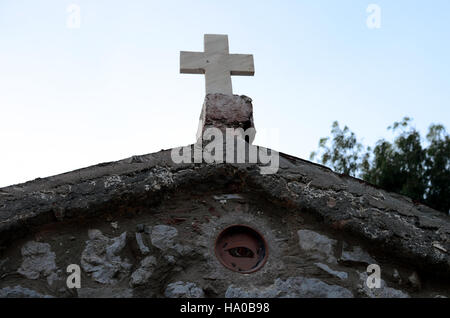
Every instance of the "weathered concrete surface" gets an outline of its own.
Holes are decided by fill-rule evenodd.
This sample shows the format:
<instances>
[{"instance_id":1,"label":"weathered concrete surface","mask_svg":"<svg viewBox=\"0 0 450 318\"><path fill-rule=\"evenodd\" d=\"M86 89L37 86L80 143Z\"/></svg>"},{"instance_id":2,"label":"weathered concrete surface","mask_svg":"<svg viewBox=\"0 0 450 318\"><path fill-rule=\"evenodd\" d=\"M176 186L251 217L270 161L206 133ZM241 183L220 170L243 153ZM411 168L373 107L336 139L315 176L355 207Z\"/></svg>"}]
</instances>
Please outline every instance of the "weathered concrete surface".
<instances>
[{"instance_id":1,"label":"weathered concrete surface","mask_svg":"<svg viewBox=\"0 0 450 318\"><path fill-rule=\"evenodd\" d=\"M337 242L336 240L331 239L324 235L308 230L299 230L298 232L299 242L300 246L303 251L307 253L314 258L321 260L326 260L330 263L336 263L336 259L334 255L334 252Z\"/></svg>"},{"instance_id":2,"label":"weathered concrete surface","mask_svg":"<svg viewBox=\"0 0 450 318\"><path fill-rule=\"evenodd\" d=\"M174 238L178 235L178 231L173 227L165 225L160 225L153 227L151 230L151 242L154 246L163 251L171 248L175 245L174 240Z\"/></svg>"},{"instance_id":3,"label":"weathered concrete surface","mask_svg":"<svg viewBox=\"0 0 450 318\"><path fill-rule=\"evenodd\" d=\"M223 297L230 284L221 277L233 280L234 288L245 292L251 290L251 283L260 281L255 288L262 290L279 279L284 283L289 276L316 279L330 286L336 285L348 290L356 297L402 296L413 294L415 289L433 295L432 290L427 289L429 279L434 278L441 284L448 284L450 277L450 226L449 217L397 194L389 193L356 179L339 175L326 168L282 153L279 172L273 175L261 175L257 164L173 164L169 150L156 153L98 165L60 175L0 189L0 288L12 288L19 284L34 291L35 280L20 282L14 276L26 257L19 250L29 241L44 242L52 245L51 252L57 247L56 266L63 269L67 262L80 262L89 283L77 293L82 297L102 297L101 287L112 283L117 293L132 296L163 295L168 283L180 281L195 283L209 297ZM220 230L223 220L245 222L267 229L264 234L272 247L268 262L261 271L244 278L221 268L210 251L215 231ZM380 263L393 263L397 266L405 265L409 270L398 269L399 273L387 270L382 274L393 278L383 291L364 291L363 285L357 293L355 281L361 282L359 274L372 259ZM60 235L62 242L44 238L47 230L74 223L73 227L84 226L79 235L68 236ZM326 236L332 242L320 262L326 266L317 267L317 254L322 252L310 246L324 247L314 239ZM102 232L88 232L92 222L105 222ZM315 232L309 236L309 249L298 234L298 230ZM146 214L145 224L130 224L127 228L123 223L134 221L142 213ZM213 198L222 193L240 193L222 201ZM248 196L256 196L264 204L256 209L258 201L248 201ZM408 292L390 286L396 279ZM149 295L143 286L154 286L158 288ZM155 269L152 262L142 260L153 255L156 261ZM348 273L348 279L342 280L336 273ZM189 224L189 230L183 230L179 222ZM46 295L44 287L40 285L38 295ZM271 203L274 207L270 213L264 210ZM169 206L177 196L181 196L175 205ZM280 247L281 242L288 242L289 248ZM68 295L57 290L52 295ZM305 292L306 297L318 294ZM38 281L46 278L40 274ZM412 275L417 270L418 278ZM277 223L276 229L271 229Z\"/></svg>"},{"instance_id":4,"label":"weathered concrete surface","mask_svg":"<svg viewBox=\"0 0 450 318\"><path fill-rule=\"evenodd\" d=\"M122 233L120 236L110 239L105 236L98 230L89 230L89 239L86 243L86 247L81 256L81 265L84 270L91 275L94 280L100 283L107 284L115 284L120 277L127 274L130 270L131 266L126 259L122 259L119 254L125 246L126 242L126 232Z\"/></svg>"},{"instance_id":5,"label":"weathered concrete surface","mask_svg":"<svg viewBox=\"0 0 450 318\"><path fill-rule=\"evenodd\" d=\"M228 180L239 178L250 191L262 191L275 202L314 214L330 227L359 237L373 247L383 249L404 260L418 262L425 271L433 272L437 271L450 278L450 226L449 217L423 205L413 203L409 198L376 188L354 178L339 175L326 168L306 161L281 154L280 162L281 170L275 175L260 175L256 166L251 164L199 164L173 164L170 157L170 149L153 154L133 157L113 163L106 163L43 179L39 179L22 184L0 189L0 241L3 246L16 234L24 234L33 227L63 219L94 215L120 198L123 203L149 199L158 200L163 192L188 184L197 184L217 176ZM330 198L334 201L334 205L330 207Z\"/></svg>"},{"instance_id":6,"label":"weathered concrete surface","mask_svg":"<svg viewBox=\"0 0 450 318\"><path fill-rule=\"evenodd\" d=\"M44 295L37 292L33 290L21 287L22 286L17 286L13 287L7 287L0 289L0 298L52 298L52 296L48 295Z\"/></svg>"},{"instance_id":7,"label":"weathered concrete surface","mask_svg":"<svg viewBox=\"0 0 450 318\"><path fill-rule=\"evenodd\" d=\"M315 263L316 266L329 274L333 276L337 277L342 280L347 280L348 278L348 273L344 272L336 271L332 269L327 265L322 263Z\"/></svg>"},{"instance_id":8,"label":"weathered concrete surface","mask_svg":"<svg viewBox=\"0 0 450 318\"><path fill-rule=\"evenodd\" d=\"M336 285L329 285L317 279L301 277L291 277L285 280L277 279L274 284L266 288L261 289L259 288L255 288L248 290L243 290L242 288L231 286L226 291L225 297L230 298L352 298L353 296L350 290Z\"/></svg>"},{"instance_id":9,"label":"weathered concrete surface","mask_svg":"<svg viewBox=\"0 0 450 318\"><path fill-rule=\"evenodd\" d=\"M133 287L146 284L149 280L153 273L157 264L157 259L153 256L148 256L142 260L140 266L136 271L132 273L131 277L130 284Z\"/></svg>"},{"instance_id":10,"label":"weathered concrete surface","mask_svg":"<svg viewBox=\"0 0 450 318\"><path fill-rule=\"evenodd\" d=\"M99 288L81 288L77 290L77 294L79 298L130 298L134 295L132 289L124 288L104 287Z\"/></svg>"},{"instance_id":11,"label":"weathered concrete surface","mask_svg":"<svg viewBox=\"0 0 450 318\"><path fill-rule=\"evenodd\" d=\"M168 285L165 291L165 296L169 298L202 298L205 296L203 290L194 284L195 283L178 281L179 282L172 283Z\"/></svg>"},{"instance_id":12,"label":"weathered concrete surface","mask_svg":"<svg viewBox=\"0 0 450 318\"><path fill-rule=\"evenodd\" d=\"M339 262L348 263L360 263L365 264L367 265L376 263L376 262L369 254L359 247L358 246L354 246L351 250L347 250L344 248L340 257Z\"/></svg>"},{"instance_id":13,"label":"weathered concrete surface","mask_svg":"<svg viewBox=\"0 0 450 318\"><path fill-rule=\"evenodd\" d=\"M23 261L20 267L17 272L29 279L37 279L41 276L49 278L56 270L55 257L55 253L51 251L51 248L49 244L30 241L22 247L22 251Z\"/></svg>"}]
</instances>

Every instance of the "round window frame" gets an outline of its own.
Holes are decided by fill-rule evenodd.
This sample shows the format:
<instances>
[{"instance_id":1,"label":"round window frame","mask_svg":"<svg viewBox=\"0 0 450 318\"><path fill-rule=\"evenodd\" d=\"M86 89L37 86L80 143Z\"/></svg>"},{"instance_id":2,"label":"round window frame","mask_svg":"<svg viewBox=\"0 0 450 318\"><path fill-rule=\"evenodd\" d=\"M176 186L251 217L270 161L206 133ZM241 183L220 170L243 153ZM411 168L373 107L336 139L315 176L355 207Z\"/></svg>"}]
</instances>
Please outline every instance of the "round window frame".
<instances>
[{"instance_id":1,"label":"round window frame","mask_svg":"<svg viewBox=\"0 0 450 318\"><path fill-rule=\"evenodd\" d=\"M241 274L250 274L259 271L266 263L268 259L269 255L269 245L264 237L261 232L250 226L246 224L231 224L226 227L222 230L219 233L216 237L214 245L214 252L216 257L221 264L226 268L234 272ZM219 249L218 245L219 241L225 233L235 227L239 227L246 228L249 230L254 232L260 239L264 247L265 255L261 262L254 268L250 270L246 271L240 271L234 268L231 264L227 264L218 253L218 249Z\"/></svg>"}]
</instances>

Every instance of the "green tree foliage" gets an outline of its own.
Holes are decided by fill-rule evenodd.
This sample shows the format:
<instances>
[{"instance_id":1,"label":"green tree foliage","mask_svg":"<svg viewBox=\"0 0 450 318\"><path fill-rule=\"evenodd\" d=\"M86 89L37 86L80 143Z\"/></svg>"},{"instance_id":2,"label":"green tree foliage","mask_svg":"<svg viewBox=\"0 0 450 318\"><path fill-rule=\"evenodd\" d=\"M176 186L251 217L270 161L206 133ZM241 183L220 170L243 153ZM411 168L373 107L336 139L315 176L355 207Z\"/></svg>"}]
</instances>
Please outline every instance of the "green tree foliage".
<instances>
[{"instance_id":1,"label":"green tree foliage","mask_svg":"<svg viewBox=\"0 0 450 318\"><path fill-rule=\"evenodd\" d=\"M349 129L346 125L342 130L336 120L332 125L331 135L333 136L330 140L330 137L321 138L319 142L319 152L315 152L311 153L311 160L313 160L319 156L322 164L330 166L334 170L341 173L354 176L358 173L360 166L360 155L362 148L362 144L358 142L355 134L349 130Z\"/></svg>"},{"instance_id":2,"label":"green tree foliage","mask_svg":"<svg viewBox=\"0 0 450 318\"><path fill-rule=\"evenodd\" d=\"M396 192L408 196L414 200L422 202L438 210L448 213L450 209L450 137L446 132L444 126L434 124L430 126L424 143L419 132L411 126L411 119L407 117L387 128L396 134L392 143L384 139L378 141L373 149L370 147L364 148L347 126L341 129L337 121L332 124L331 137L321 138L319 142L319 151L311 153L311 159L328 166L337 172L361 178L366 181L392 192Z\"/></svg>"}]
</instances>

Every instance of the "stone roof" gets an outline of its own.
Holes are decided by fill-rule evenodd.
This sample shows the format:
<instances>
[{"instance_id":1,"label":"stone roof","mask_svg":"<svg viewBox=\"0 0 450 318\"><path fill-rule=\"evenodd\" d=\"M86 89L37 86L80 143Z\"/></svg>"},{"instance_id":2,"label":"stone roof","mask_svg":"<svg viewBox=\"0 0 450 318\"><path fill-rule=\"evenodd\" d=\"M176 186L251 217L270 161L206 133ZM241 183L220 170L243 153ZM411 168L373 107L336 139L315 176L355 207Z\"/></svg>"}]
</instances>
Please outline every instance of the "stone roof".
<instances>
[{"instance_id":1,"label":"stone roof","mask_svg":"<svg viewBox=\"0 0 450 318\"><path fill-rule=\"evenodd\" d=\"M308 215L322 223L329 231L354 238L369 251L391 257L399 261L413 264L420 271L446 279L450 279L450 218L441 213L401 195L390 193L357 179L335 173L326 167L281 153L278 173L270 175L261 175L257 164L194 164L174 164L170 156L172 150L163 150L156 153L132 157L115 162L104 163L55 176L6 187L0 189L0 246L7 247L15 240L46 224L55 224L61 221L93 217L101 214L115 206L134 206L138 204L156 204L164 200L168 194L185 189L201 189L213 185L219 187L233 184L234 188L244 193L259 193L275 204L296 211L299 216Z\"/></svg>"}]
</instances>

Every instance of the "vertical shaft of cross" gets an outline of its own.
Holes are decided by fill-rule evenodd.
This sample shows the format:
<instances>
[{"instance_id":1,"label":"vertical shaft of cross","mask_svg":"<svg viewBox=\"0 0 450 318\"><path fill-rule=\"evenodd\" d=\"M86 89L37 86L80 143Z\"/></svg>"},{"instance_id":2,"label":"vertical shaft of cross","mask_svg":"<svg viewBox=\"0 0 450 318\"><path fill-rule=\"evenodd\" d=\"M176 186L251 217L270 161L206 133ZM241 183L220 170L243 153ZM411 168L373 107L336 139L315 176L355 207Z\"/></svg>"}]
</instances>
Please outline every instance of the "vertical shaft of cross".
<instances>
[{"instance_id":1,"label":"vertical shaft of cross","mask_svg":"<svg viewBox=\"0 0 450 318\"><path fill-rule=\"evenodd\" d=\"M204 50L210 55L217 54L221 54L228 55L229 53L229 46L228 37L227 35L205 34L204 37Z\"/></svg>"},{"instance_id":2,"label":"vertical shaft of cross","mask_svg":"<svg viewBox=\"0 0 450 318\"><path fill-rule=\"evenodd\" d=\"M228 73L226 67L220 65L211 65L207 66L205 74L205 88L206 94L219 93L229 95L233 95L232 88L232 84L231 77Z\"/></svg>"},{"instance_id":3,"label":"vertical shaft of cross","mask_svg":"<svg viewBox=\"0 0 450 318\"><path fill-rule=\"evenodd\" d=\"M227 61L229 54L229 44L227 35L216 35L206 34L204 37L204 49L207 56L205 71L205 88L206 94L219 92L223 94L232 95L232 88L231 73L228 69L228 65Z\"/></svg>"}]
</instances>

